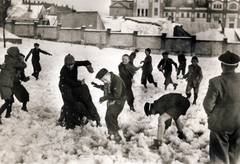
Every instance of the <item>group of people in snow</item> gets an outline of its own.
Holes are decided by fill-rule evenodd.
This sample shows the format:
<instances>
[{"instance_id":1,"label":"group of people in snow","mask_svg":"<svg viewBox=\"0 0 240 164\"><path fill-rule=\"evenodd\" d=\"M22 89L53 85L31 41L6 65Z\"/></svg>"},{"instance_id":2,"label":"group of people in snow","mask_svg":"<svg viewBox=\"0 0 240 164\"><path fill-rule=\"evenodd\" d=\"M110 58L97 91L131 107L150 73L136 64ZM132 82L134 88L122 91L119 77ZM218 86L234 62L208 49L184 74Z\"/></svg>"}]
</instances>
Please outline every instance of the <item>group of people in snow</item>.
<instances>
[{"instance_id":1,"label":"group of people in snow","mask_svg":"<svg viewBox=\"0 0 240 164\"><path fill-rule=\"evenodd\" d=\"M4 63L0 65L1 72L0 75L0 90L1 98L6 102L1 106L0 111L0 124L2 124L1 117L2 113L7 109L5 117L7 118L11 117L12 105L14 101L14 95L22 104L22 110L28 112L27 107L27 103L29 100L29 94L25 87L20 83L23 82L21 81L26 82L31 78L27 77L26 77L24 69L27 67L26 63L23 61L27 61L27 60L32 53L32 58L33 74L32 74L38 81L39 72L41 71L40 58L39 54L40 52L45 54L52 55L51 54L47 52L40 49L38 43L34 43L34 48L30 50L30 51L25 59L25 56L19 51L18 47L11 47L7 49L7 54L6 54L4 59Z\"/></svg>"},{"instance_id":2,"label":"group of people in snow","mask_svg":"<svg viewBox=\"0 0 240 164\"><path fill-rule=\"evenodd\" d=\"M203 106L208 116L208 124L210 131L210 163L240 163L240 106L239 102L240 92L239 88L240 84L240 74L235 72L239 62L239 56L229 51L228 51L217 58L221 61L222 74L209 80L209 87L203 102ZM199 86L203 78L201 67L198 64L198 57L194 55L191 59L191 63L188 67L188 71L185 75L186 63L186 59L183 53L179 51L178 59L179 65L167 56L170 54L166 52L161 53L163 57L156 68L165 76L164 89L167 90L168 85L172 83L174 91L177 88L178 84L174 82L171 77L173 64L177 72L177 80L182 71L182 78L187 78L187 83L185 92L187 97L185 97L178 93L168 93L153 101L153 103L146 102L144 106L146 116L159 114L158 122L157 137L149 148L154 149L158 149L164 141L163 136L165 132L172 123L172 118L175 122L178 130L178 137L183 140L187 139L182 130L182 124L179 118L181 115L185 115L190 106L189 98L191 97L191 91L193 88L194 96L193 105L196 104L199 90ZM136 112L134 105L134 97L132 89L133 79L134 74L141 68L142 70L141 83L146 90L147 88L147 81L157 87L159 87L152 74L153 68L152 64L151 49L147 48L145 51L146 56L144 60L140 62L143 65L138 67L134 66L134 60L139 51L137 49L129 55L125 53L122 57L122 61L118 66L119 76L110 71L105 68L100 69L94 77L104 83L101 85L92 82L93 86L103 91L103 96L99 98L99 104L107 100L107 109L105 119L108 132L108 139L114 140L118 143L123 139L118 132L120 128L118 125L118 117L124 106L126 100L131 111ZM74 129L76 125L80 125L84 126L90 120L96 121L96 125L100 127L102 126L100 118L97 109L92 100L91 94L87 85L84 80L78 80L78 67L85 66L89 73L94 73L91 62L87 60L83 61L76 61L72 54L67 54L64 59L64 64L61 69L60 74L59 87L63 100L63 104L58 122L61 126L66 126L66 129ZM29 100L29 94L20 81L27 82L30 78L25 76L24 70L27 66L24 60L24 55L20 53L18 47L10 47L7 51L7 55L5 55L4 63L0 66L1 70L0 75L0 91L1 97L5 102L0 109L0 117L5 110L7 110L5 118L10 118L12 105L14 101L13 95L21 102L23 103L22 110L27 111L26 105ZM52 55L47 52L39 49L39 44L35 42L33 50L32 48L25 59L26 62L32 53L33 76L38 80L41 69L39 52L49 55Z\"/></svg>"}]
</instances>

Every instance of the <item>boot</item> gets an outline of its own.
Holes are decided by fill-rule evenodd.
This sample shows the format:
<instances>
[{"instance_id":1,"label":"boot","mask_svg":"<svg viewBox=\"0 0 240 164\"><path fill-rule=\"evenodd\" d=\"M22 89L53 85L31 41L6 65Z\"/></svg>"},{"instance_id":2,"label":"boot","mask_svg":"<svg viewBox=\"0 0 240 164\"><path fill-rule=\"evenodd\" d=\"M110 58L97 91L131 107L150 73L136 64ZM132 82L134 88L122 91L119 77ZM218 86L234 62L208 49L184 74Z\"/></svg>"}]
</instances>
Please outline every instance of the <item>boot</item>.
<instances>
[{"instance_id":1,"label":"boot","mask_svg":"<svg viewBox=\"0 0 240 164\"><path fill-rule=\"evenodd\" d=\"M191 97L191 93L186 93L187 97L185 98L189 99Z\"/></svg>"},{"instance_id":2,"label":"boot","mask_svg":"<svg viewBox=\"0 0 240 164\"><path fill-rule=\"evenodd\" d=\"M97 127L102 127L100 120L96 120Z\"/></svg>"},{"instance_id":3,"label":"boot","mask_svg":"<svg viewBox=\"0 0 240 164\"><path fill-rule=\"evenodd\" d=\"M157 82L154 82L154 86L157 87Z\"/></svg>"},{"instance_id":4,"label":"boot","mask_svg":"<svg viewBox=\"0 0 240 164\"><path fill-rule=\"evenodd\" d=\"M8 105L7 108L7 109L6 113L5 118L10 118L11 116L12 107L12 103Z\"/></svg>"},{"instance_id":5,"label":"boot","mask_svg":"<svg viewBox=\"0 0 240 164\"><path fill-rule=\"evenodd\" d=\"M116 133L115 131L114 136L114 141L115 139L116 143L119 143L122 139L122 138L117 131Z\"/></svg>"},{"instance_id":6,"label":"boot","mask_svg":"<svg viewBox=\"0 0 240 164\"><path fill-rule=\"evenodd\" d=\"M136 111L133 106L130 106L130 110L134 112L136 112Z\"/></svg>"},{"instance_id":7,"label":"boot","mask_svg":"<svg viewBox=\"0 0 240 164\"><path fill-rule=\"evenodd\" d=\"M27 106L24 106L20 109L26 112L28 112L27 108L25 107Z\"/></svg>"},{"instance_id":8,"label":"boot","mask_svg":"<svg viewBox=\"0 0 240 164\"><path fill-rule=\"evenodd\" d=\"M198 96L198 94L194 93L194 98L193 105L196 105L196 101Z\"/></svg>"},{"instance_id":9,"label":"boot","mask_svg":"<svg viewBox=\"0 0 240 164\"><path fill-rule=\"evenodd\" d=\"M184 132L181 132L177 131L178 135L179 138L183 140L186 140L186 136L182 133Z\"/></svg>"},{"instance_id":10,"label":"boot","mask_svg":"<svg viewBox=\"0 0 240 164\"><path fill-rule=\"evenodd\" d=\"M167 86L169 85L165 85L165 88L163 89L167 90Z\"/></svg>"},{"instance_id":11,"label":"boot","mask_svg":"<svg viewBox=\"0 0 240 164\"><path fill-rule=\"evenodd\" d=\"M174 90L176 90L176 89L178 85L179 84L175 83L172 85L174 86Z\"/></svg>"},{"instance_id":12,"label":"boot","mask_svg":"<svg viewBox=\"0 0 240 164\"><path fill-rule=\"evenodd\" d=\"M145 83L144 87L147 89L147 87Z\"/></svg>"},{"instance_id":13,"label":"boot","mask_svg":"<svg viewBox=\"0 0 240 164\"><path fill-rule=\"evenodd\" d=\"M151 149L158 149L159 147L160 145L161 147L162 141L160 140L154 139L154 144L149 147Z\"/></svg>"}]
</instances>

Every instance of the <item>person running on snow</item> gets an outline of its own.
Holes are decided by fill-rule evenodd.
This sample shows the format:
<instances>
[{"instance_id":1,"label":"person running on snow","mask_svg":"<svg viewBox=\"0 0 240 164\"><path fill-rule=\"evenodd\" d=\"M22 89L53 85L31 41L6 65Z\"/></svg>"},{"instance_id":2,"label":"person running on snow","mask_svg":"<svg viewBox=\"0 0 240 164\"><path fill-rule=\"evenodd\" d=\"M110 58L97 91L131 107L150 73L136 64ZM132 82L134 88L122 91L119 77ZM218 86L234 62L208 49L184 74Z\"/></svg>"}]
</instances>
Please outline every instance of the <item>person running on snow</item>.
<instances>
[{"instance_id":1,"label":"person running on snow","mask_svg":"<svg viewBox=\"0 0 240 164\"><path fill-rule=\"evenodd\" d=\"M198 96L199 88L199 86L203 78L201 67L198 64L198 58L197 56L193 56L191 60L192 64L188 66L188 70L187 74L183 76L183 78L187 78L187 82L186 93L188 100L191 96L191 90L193 87L194 93L194 97L193 104L196 105L196 101Z\"/></svg>"},{"instance_id":2,"label":"person running on snow","mask_svg":"<svg viewBox=\"0 0 240 164\"><path fill-rule=\"evenodd\" d=\"M121 78L124 82L126 86L127 96L127 102L130 108L130 110L135 112L134 105L133 106L134 100L134 96L132 90L133 77L135 73L139 68L136 67L131 64L129 64L129 55L125 54L122 57L122 62L118 65L119 74Z\"/></svg>"},{"instance_id":3,"label":"person running on snow","mask_svg":"<svg viewBox=\"0 0 240 164\"><path fill-rule=\"evenodd\" d=\"M145 52L146 56L143 62L142 60L140 63L141 64L143 63L142 70L141 85L142 83L147 90L147 88L146 83L147 85L147 79L149 83L153 83L156 88L157 86L157 82L154 82L153 76L152 73L153 68L152 65L152 57L150 56L151 52L151 50L152 49L149 48L145 49Z\"/></svg>"},{"instance_id":4,"label":"person running on snow","mask_svg":"<svg viewBox=\"0 0 240 164\"><path fill-rule=\"evenodd\" d=\"M99 100L100 104L101 103L107 100L107 110L105 118L109 136L108 139L112 139L112 135L114 136L114 140L118 143L122 140L122 138L117 131L121 128L118 125L118 115L122 112L126 98L126 87L123 81L120 77L116 75L112 72L108 72L107 68L103 68L96 74L96 78L102 81L108 88L104 87L100 87L94 84L93 86L97 88L101 88L103 89L105 88L104 96L102 96Z\"/></svg>"},{"instance_id":5,"label":"person running on snow","mask_svg":"<svg viewBox=\"0 0 240 164\"><path fill-rule=\"evenodd\" d=\"M174 90L176 89L178 84L173 82L172 77L171 79L172 69L172 65L174 65L176 69L177 72L178 69L177 64L170 58L168 56L169 53L168 52L164 52L162 53L163 57L163 58L159 63L157 67L159 71L163 72L165 79L164 86L165 84L165 89L166 91L167 87L170 83L173 84Z\"/></svg>"},{"instance_id":6,"label":"person running on snow","mask_svg":"<svg viewBox=\"0 0 240 164\"><path fill-rule=\"evenodd\" d=\"M97 126L101 126L100 119L100 117L95 106L92 101L92 98L89 91L88 87L85 83L84 80L79 81L77 78L78 76L78 67L80 66L84 66L87 68L88 72L93 73L93 70L91 64L88 60L82 61L75 61L74 57L69 54L65 57L64 61L65 63L60 72L60 76L59 87L60 91L61 91L64 104L62 108L60 117L58 121L60 123L64 121L65 119L67 126L66 124L66 129L70 128L72 129L76 126L74 125L79 125L78 118L80 114L80 116L82 120L85 115L88 119L95 120L97 124Z\"/></svg>"},{"instance_id":7,"label":"person running on snow","mask_svg":"<svg viewBox=\"0 0 240 164\"><path fill-rule=\"evenodd\" d=\"M5 103L1 106L0 111L0 124L2 124L1 120L1 116L2 114L6 109L11 110L13 101L13 95L12 90L14 77L16 73L17 69L23 69L27 67L26 63L21 60L19 50L17 47L10 47L7 51L7 55L5 55L5 57L4 64L1 65L0 80L0 90L1 98L5 100Z\"/></svg>"},{"instance_id":8,"label":"person running on snow","mask_svg":"<svg viewBox=\"0 0 240 164\"><path fill-rule=\"evenodd\" d=\"M179 55L178 53L178 59L179 65L177 73L177 79L178 79L181 72L182 70L182 75L184 76L185 75L186 63L186 59L184 54L180 51L178 51Z\"/></svg>"},{"instance_id":9,"label":"person running on snow","mask_svg":"<svg viewBox=\"0 0 240 164\"><path fill-rule=\"evenodd\" d=\"M26 63L27 61L31 54L32 54L32 62L33 70L32 77L33 75L36 79L37 81L39 77L39 72L41 71L40 58L39 52L40 54L40 52L47 55L51 56L53 55L49 53L45 51L44 51L39 48L39 44L38 43L34 43L34 48L30 50L30 51L26 57L25 59Z\"/></svg>"},{"instance_id":10,"label":"person running on snow","mask_svg":"<svg viewBox=\"0 0 240 164\"><path fill-rule=\"evenodd\" d=\"M136 49L130 54L129 58L130 62L129 60L129 64L134 65L134 60L136 56L139 51L140 50Z\"/></svg>"},{"instance_id":11,"label":"person running on snow","mask_svg":"<svg viewBox=\"0 0 240 164\"><path fill-rule=\"evenodd\" d=\"M149 147L151 149L158 149L161 145L163 141L163 137L164 133L168 128L170 126L173 118L175 122L178 130L177 132L180 139L186 139L185 135L183 134L181 121L179 120L180 115L185 115L187 111L190 106L190 103L188 99L177 93L170 93L162 96L157 100L154 101L154 103L145 103L144 108L145 114L148 115L146 116L159 114L158 122L157 139L154 139L154 144Z\"/></svg>"}]
</instances>

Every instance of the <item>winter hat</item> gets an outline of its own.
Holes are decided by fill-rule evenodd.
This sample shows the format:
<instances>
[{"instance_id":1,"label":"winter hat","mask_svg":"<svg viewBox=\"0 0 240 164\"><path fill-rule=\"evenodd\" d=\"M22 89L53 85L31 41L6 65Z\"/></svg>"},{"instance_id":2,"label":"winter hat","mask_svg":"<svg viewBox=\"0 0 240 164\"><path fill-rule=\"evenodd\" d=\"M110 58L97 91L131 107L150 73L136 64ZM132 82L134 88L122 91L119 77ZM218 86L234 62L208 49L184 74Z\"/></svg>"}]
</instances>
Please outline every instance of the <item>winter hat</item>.
<instances>
[{"instance_id":1,"label":"winter hat","mask_svg":"<svg viewBox=\"0 0 240 164\"><path fill-rule=\"evenodd\" d=\"M162 55L166 55L170 54L166 51L162 53Z\"/></svg>"},{"instance_id":2,"label":"winter hat","mask_svg":"<svg viewBox=\"0 0 240 164\"><path fill-rule=\"evenodd\" d=\"M236 66L238 63L240 59L239 60L239 56L229 51L225 51L227 52L225 53L220 56L219 57L218 59L220 60L222 64L230 66Z\"/></svg>"},{"instance_id":3,"label":"winter hat","mask_svg":"<svg viewBox=\"0 0 240 164\"><path fill-rule=\"evenodd\" d=\"M149 52L149 55L151 53L151 49L149 48L147 48L144 50Z\"/></svg>"},{"instance_id":4,"label":"winter hat","mask_svg":"<svg viewBox=\"0 0 240 164\"><path fill-rule=\"evenodd\" d=\"M18 47L11 47L7 49L7 53L11 56L16 59L19 59L20 55Z\"/></svg>"},{"instance_id":5,"label":"winter hat","mask_svg":"<svg viewBox=\"0 0 240 164\"><path fill-rule=\"evenodd\" d=\"M196 60L198 62L199 62L198 59L198 57L197 56L193 56L191 60L191 61Z\"/></svg>"},{"instance_id":6,"label":"winter hat","mask_svg":"<svg viewBox=\"0 0 240 164\"><path fill-rule=\"evenodd\" d=\"M34 46L39 46L39 44L38 43L34 43Z\"/></svg>"},{"instance_id":7,"label":"winter hat","mask_svg":"<svg viewBox=\"0 0 240 164\"><path fill-rule=\"evenodd\" d=\"M75 62L75 60L73 56L69 54L67 55L66 55L64 60L65 64L68 64L66 65L70 64L74 64Z\"/></svg>"},{"instance_id":8,"label":"winter hat","mask_svg":"<svg viewBox=\"0 0 240 164\"><path fill-rule=\"evenodd\" d=\"M95 78L100 79L106 74L108 73L108 70L105 68L103 68L97 73Z\"/></svg>"},{"instance_id":9,"label":"winter hat","mask_svg":"<svg viewBox=\"0 0 240 164\"><path fill-rule=\"evenodd\" d=\"M153 109L154 111L154 104L148 103L149 102L145 103L144 108L145 113L147 116L151 115L152 111Z\"/></svg>"},{"instance_id":10,"label":"winter hat","mask_svg":"<svg viewBox=\"0 0 240 164\"><path fill-rule=\"evenodd\" d=\"M139 52L139 50L137 49L135 49L135 52Z\"/></svg>"}]
</instances>

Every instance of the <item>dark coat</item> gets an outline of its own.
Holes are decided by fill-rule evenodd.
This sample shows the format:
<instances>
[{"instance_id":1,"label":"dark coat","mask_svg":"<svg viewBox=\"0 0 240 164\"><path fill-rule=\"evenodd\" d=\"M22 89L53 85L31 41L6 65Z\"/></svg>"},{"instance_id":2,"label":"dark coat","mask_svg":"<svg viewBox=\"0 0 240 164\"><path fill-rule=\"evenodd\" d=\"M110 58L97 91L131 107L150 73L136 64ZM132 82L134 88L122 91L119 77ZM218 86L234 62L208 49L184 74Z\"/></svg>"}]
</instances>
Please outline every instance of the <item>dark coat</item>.
<instances>
[{"instance_id":1,"label":"dark coat","mask_svg":"<svg viewBox=\"0 0 240 164\"><path fill-rule=\"evenodd\" d=\"M148 74L148 73L152 73L153 68L152 65L152 57L149 55L147 55L144 60L144 65L143 63L142 69L143 73Z\"/></svg>"},{"instance_id":2,"label":"dark coat","mask_svg":"<svg viewBox=\"0 0 240 164\"><path fill-rule=\"evenodd\" d=\"M116 103L124 104L124 103L126 99L126 87L122 79L116 75L114 73L110 72L111 76L111 83L108 90L108 94L103 96L105 100L114 101L114 99Z\"/></svg>"},{"instance_id":3,"label":"dark coat","mask_svg":"<svg viewBox=\"0 0 240 164\"><path fill-rule=\"evenodd\" d=\"M16 73L16 69L26 68L27 67L26 63L23 62L16 58L9 54L10 55L5 55L5 59L4 63L6 63L5 67L1 70L0 75L0 84L6 86L12 87L13 85L14 77Z\"/></svg>"},{"instance_id":4,"label":"dark coat","mask_svg":"<svg viewBox=\"0 0 240 164\"><path fill-rule=\"evenodd\" d=\"M188 72L187 74L183 76L183 78L187 78L187 81L191 87L197 87L201 82L203 78L201 67L199 65L193 66L191 63L191 66L190 64L188 68Z\"/></svg>"},{"instance_id":5,"label":"dark coat","mask_svg":"<svg viewBox=\"0 0 240 164\"><path fill-rule=\"evenodd\" d=\"M129 57L130 59L129 64L132 64L133 65L134 60L136 56L136 52L135 51L131 53Z\"/></svg>"},{"instance_id":6,"label":"dark coat","mask_svg":"<svg viewBox=\"0 0 240 164\"><path fill-rule=\"evenodd\" d=\"M176 63L170 58L166 59L163 58L159 63L157 67L158 69L162 68L164 71L165 72L172 72L172 63L174 65L176 69L178 68Z\"/></svg>"},{"instance_id":7,"label":"dark coat","mask_svg":"<svg viewBox=\"0 0 240 164\"><path fill-rule=\"evenodd\" d=\"M164 113L165 113L169 114L172 118L177 119L181 115L185 115L185 114L188 109L190 105L189 100L181 95L182 94L174 93L168 93L170 94L166 94L159 98L158 100L154 101L154 108L160 115Z\"/></svg>"},{"instance_id":8,"label":"dark coat","mask_svg":"<svg viewBox=\"0 0 240 164\"><path fill-rule=\"evenodd\" d=\"M210 130L217 131L231 131L236 130L240 128L240 104L239 100L240 96L240 73L230 72L226 73L222 73L222 75L216 77L209 80L209 85L207 93L204 99L203 104L205 111L208 116L208 127Z\"/></svg>"},{"instance_id":9,"label":"dark coat","mask_svg":"<svg viewBox=\"0 0 240 164\"><path fill-rule=\"evenodd\" d=\"M39 62L40 60L40 56L39 54L40 52L44 54L51 55L51 54L38 48L39 49L33 48L33 50L32 48L26 57L25 60L26 62L32 53L32 63L34 70L34 72L40 72L41 70L41 66Z\"/></svg>"},{"instance_id":10,"label":"dark coat","mask_svg":"<svg viewBox=\"0 0 240 164\"><path fill-rule=\"evenodd\" d=\"M186 59L184 54L180 54L179 56L178 54L178 60L179 64L186 64Z\"/></svg>"}]
</instances>

